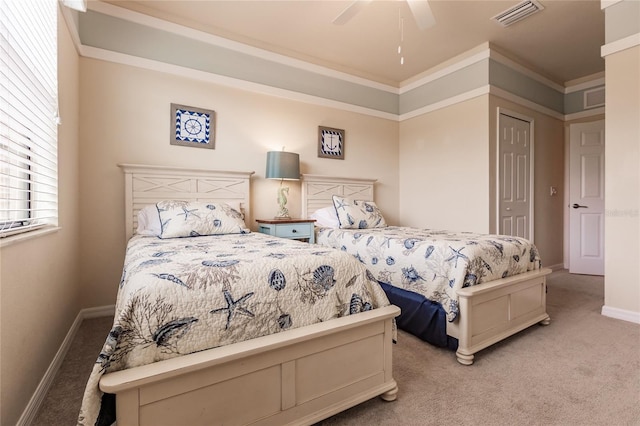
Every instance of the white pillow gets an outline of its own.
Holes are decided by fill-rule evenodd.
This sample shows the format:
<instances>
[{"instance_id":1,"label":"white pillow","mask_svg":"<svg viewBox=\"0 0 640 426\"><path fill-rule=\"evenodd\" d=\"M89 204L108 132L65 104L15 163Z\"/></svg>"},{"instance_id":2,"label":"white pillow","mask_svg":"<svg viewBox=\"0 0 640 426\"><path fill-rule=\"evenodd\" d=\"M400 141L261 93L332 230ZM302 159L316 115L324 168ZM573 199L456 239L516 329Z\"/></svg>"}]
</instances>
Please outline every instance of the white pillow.
<instances>
[{"instance_id":1,"label":"white pillow","mask_svg":"<svg viewBox=\"0 0 640 426\"><path fill-rule=\"evenodd\" d=\"M139 210L137 215L138 223L136 232L138 235L149 236L160 236L161 232L161 225L158 211L156 205L148 205Z\"/></svg>"},{"instance_id":2,"label":"white pillow","mask_svg":"<svg viewBox=\"0 0 640 426\"><path fill-rule=\"evenodd\" d=\"M385 220L376 204L372 201L352 200L354 199L333 195L334 206L340 223L340 228L348 228L361 229L386 227L387 225Z\"/></svg>"},{"instance_id":3,"label":"white pillow","mask_svg":"<svg viewBox=\"0 0 640 426\"><path fill-rule=\"evenodd\" d=\"M225 203L195 202L190 202L170 200L165 200L156 204L162 228L160 238L195 237L195 236L250 233L240 213Z\"/></svg>"},{"instance_id":4,"label":"white pillow","mask_svg":"<svg viewBox=\"0 0 640 426\"><path fill-rule=\"evenodd\" d=\"M139 210L137 215L138 223L136 234L146 236L160 236L162 232L159 213L156 204L148 205ZM240 201L226 201L225 203L234 210L238 212L244 220L244 214L241 212Z\"/></svg>"},{"instance_id":5,"label":"white pillow","mask_svg":"<svg viewBox=\"0 0 640 426\"><path fill-rule=\"evenodd\" d=\"M340 223L334 206L330 206L317 210L309 216L311 219L315 219L317 224L324 227L336 228L340 228Z\"/></svg>"}]
</instances>

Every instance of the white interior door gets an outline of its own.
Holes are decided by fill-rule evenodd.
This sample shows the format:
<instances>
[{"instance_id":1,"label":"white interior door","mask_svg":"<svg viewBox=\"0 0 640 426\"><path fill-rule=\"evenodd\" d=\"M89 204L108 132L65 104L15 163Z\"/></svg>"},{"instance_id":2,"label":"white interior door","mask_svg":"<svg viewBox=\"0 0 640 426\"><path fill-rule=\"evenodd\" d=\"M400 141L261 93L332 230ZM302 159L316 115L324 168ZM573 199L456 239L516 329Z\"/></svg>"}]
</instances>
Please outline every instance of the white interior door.
<instances>
[{"instance_id":1,"label":"white interior door","mask_svg":"<svg viewBox=\"0 0 640 426\"><path fill-rule=\"evenodd\" d=\"M531 122L524 119L515 117L501 112L499 116L498 129L499 133L498 144L499 167L498 174L498 191L499 195L498 216L498 233L526 238L531 240L533 235L532 226L532 211L531 186L532 178L531 157L532 153L531 148L532 141Z\"/></svg>"},{"instance_id":2,"label":"white interior door","mask_svg":"<svg viewBox=\"0 0 640 426\"><path fill-rule=\"evenodd\" d=\"M589 123L571 124L570 129L570 172L569 257L569 269L571 273L598 275L604 275L604 172L605 136L604 120Z\"/></svg>"}]
</instances>

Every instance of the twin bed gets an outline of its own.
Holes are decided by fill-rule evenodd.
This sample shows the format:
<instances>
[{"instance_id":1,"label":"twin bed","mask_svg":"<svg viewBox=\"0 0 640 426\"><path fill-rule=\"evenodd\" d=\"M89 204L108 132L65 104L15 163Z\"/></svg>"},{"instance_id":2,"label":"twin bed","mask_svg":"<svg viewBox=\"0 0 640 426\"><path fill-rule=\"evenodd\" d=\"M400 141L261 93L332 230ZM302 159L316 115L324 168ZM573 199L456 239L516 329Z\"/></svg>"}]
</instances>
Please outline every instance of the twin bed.
<instances>
[{"instance_id":1,"label":"twin bed","mask_svg":"<svg viewBox=\"0 0 640 426\"><path fill-rule=\"evenodd\" d=\"M303 175L302 216L315 218L317 226L316 243L350 253L366 266L380 282L392 303L400 307L403 313L397 318L398 327L436 345L456 349L457 361L468 366L473 363L475 353L536 323L547 325L551 321L546 312L546 276L552 271L541 267L540 258L534 245L527 240L515 237L417 229L403 227L387 226L373 199L374 180L310 175ZM328 212L337 212L338 220L327 218Z\"/></svg>"},{"instance_id":2,"label":"twin bed","mask_svg":"<svg viewBox=\"0 0 640 426\"><path fill-rule=\"evenodd\" d=\"M534 324L548 324L545 277L551 270L541 268L535 247L490 236L435 234L392 227L376 229L318 229L317 246L249 232L241 216L250 217L250 172L223 172L154 166L120 165L124 173L127 250L117 301L114 324L88 382L78 424L158 425L169 424L311 424L378 395L388 401L395 400L398 388L392 374L392 343L395 339L395 317L401 327L439 346L457 347L456 357L461 364L472 364L476 352ZM303 175L303 218L333 204L335 196L372 202L374 180L351 179ZM158 230L143 220L149 210L159 215ZM430 294L421 286L428 281L446 283ZM155 229L147 236L133 234L136 229ZM364 204L366 214L377 211L374 203ZM478 256L472 257L473 246L485 247ZM347 221L357 224L358 217L346 216ZM498 258L508 259L505 267ZM424 269L426 263L437 269Z\"/></svg>"},{"instance_id":3,"label":"twin bed","mask_svg":"<svg viewBox=\"0 0 640 426\"><path fill-rule=\"evenodd\" d=\"M88 381L78 424L110 424L117 419L117 425L311 424L378 395L389 401L396 399L397 385L392 375L392 343L395 339L394 319L399 313L364 266L344 252L247 231L240 210L249 216L249 182L252 173L224 172L121 164L125 175L127 251L117 299L114 323ZM147 210L154 210L161 225L158 231L144 219ZM132 235L139 224L148 235Z\"/></svg>"}]
</instances>

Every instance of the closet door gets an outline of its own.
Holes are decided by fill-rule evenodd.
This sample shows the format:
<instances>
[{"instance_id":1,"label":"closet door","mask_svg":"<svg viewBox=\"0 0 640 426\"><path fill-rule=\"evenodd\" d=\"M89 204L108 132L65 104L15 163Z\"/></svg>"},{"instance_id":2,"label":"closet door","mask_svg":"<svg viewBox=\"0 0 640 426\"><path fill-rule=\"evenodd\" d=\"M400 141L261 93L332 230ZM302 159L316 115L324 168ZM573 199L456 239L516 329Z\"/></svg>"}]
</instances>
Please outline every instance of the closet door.
<instances>
[{"instance_id":1,"label":"closet door","mask_svg":"<svg viewBox=\"0 0 640 426\"><path fill-rule=\"evenodd\" d=\"M498 123L498 202L498 234L517 236L533 240L532 199L532 126L531 121L500 111Z\"/></svg>"}]
</instances>

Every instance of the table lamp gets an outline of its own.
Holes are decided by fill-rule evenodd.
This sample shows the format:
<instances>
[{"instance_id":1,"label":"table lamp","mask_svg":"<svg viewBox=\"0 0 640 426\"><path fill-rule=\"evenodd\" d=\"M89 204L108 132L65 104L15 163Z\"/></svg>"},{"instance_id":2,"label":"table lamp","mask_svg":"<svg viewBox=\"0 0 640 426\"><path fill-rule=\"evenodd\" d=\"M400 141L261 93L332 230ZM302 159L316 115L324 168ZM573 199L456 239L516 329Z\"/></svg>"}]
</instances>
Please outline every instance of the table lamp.
<instances>
[{"instance_id":1,"label":"table lamp","mask_svg":"<svg viewBox=\"0 0 640 426\"><path fill-rule=\"evenodd\" d=\"M267 153L266 176L267 179L280 179L280 187L278 191L277 199L279 206L279 210L274 219L286 219L290 218L288 210L286 206L289 187L283 185L283 180L300 180L299 159L300 154L282 151L271 151Z\"/></svg>"}]
</instances>

